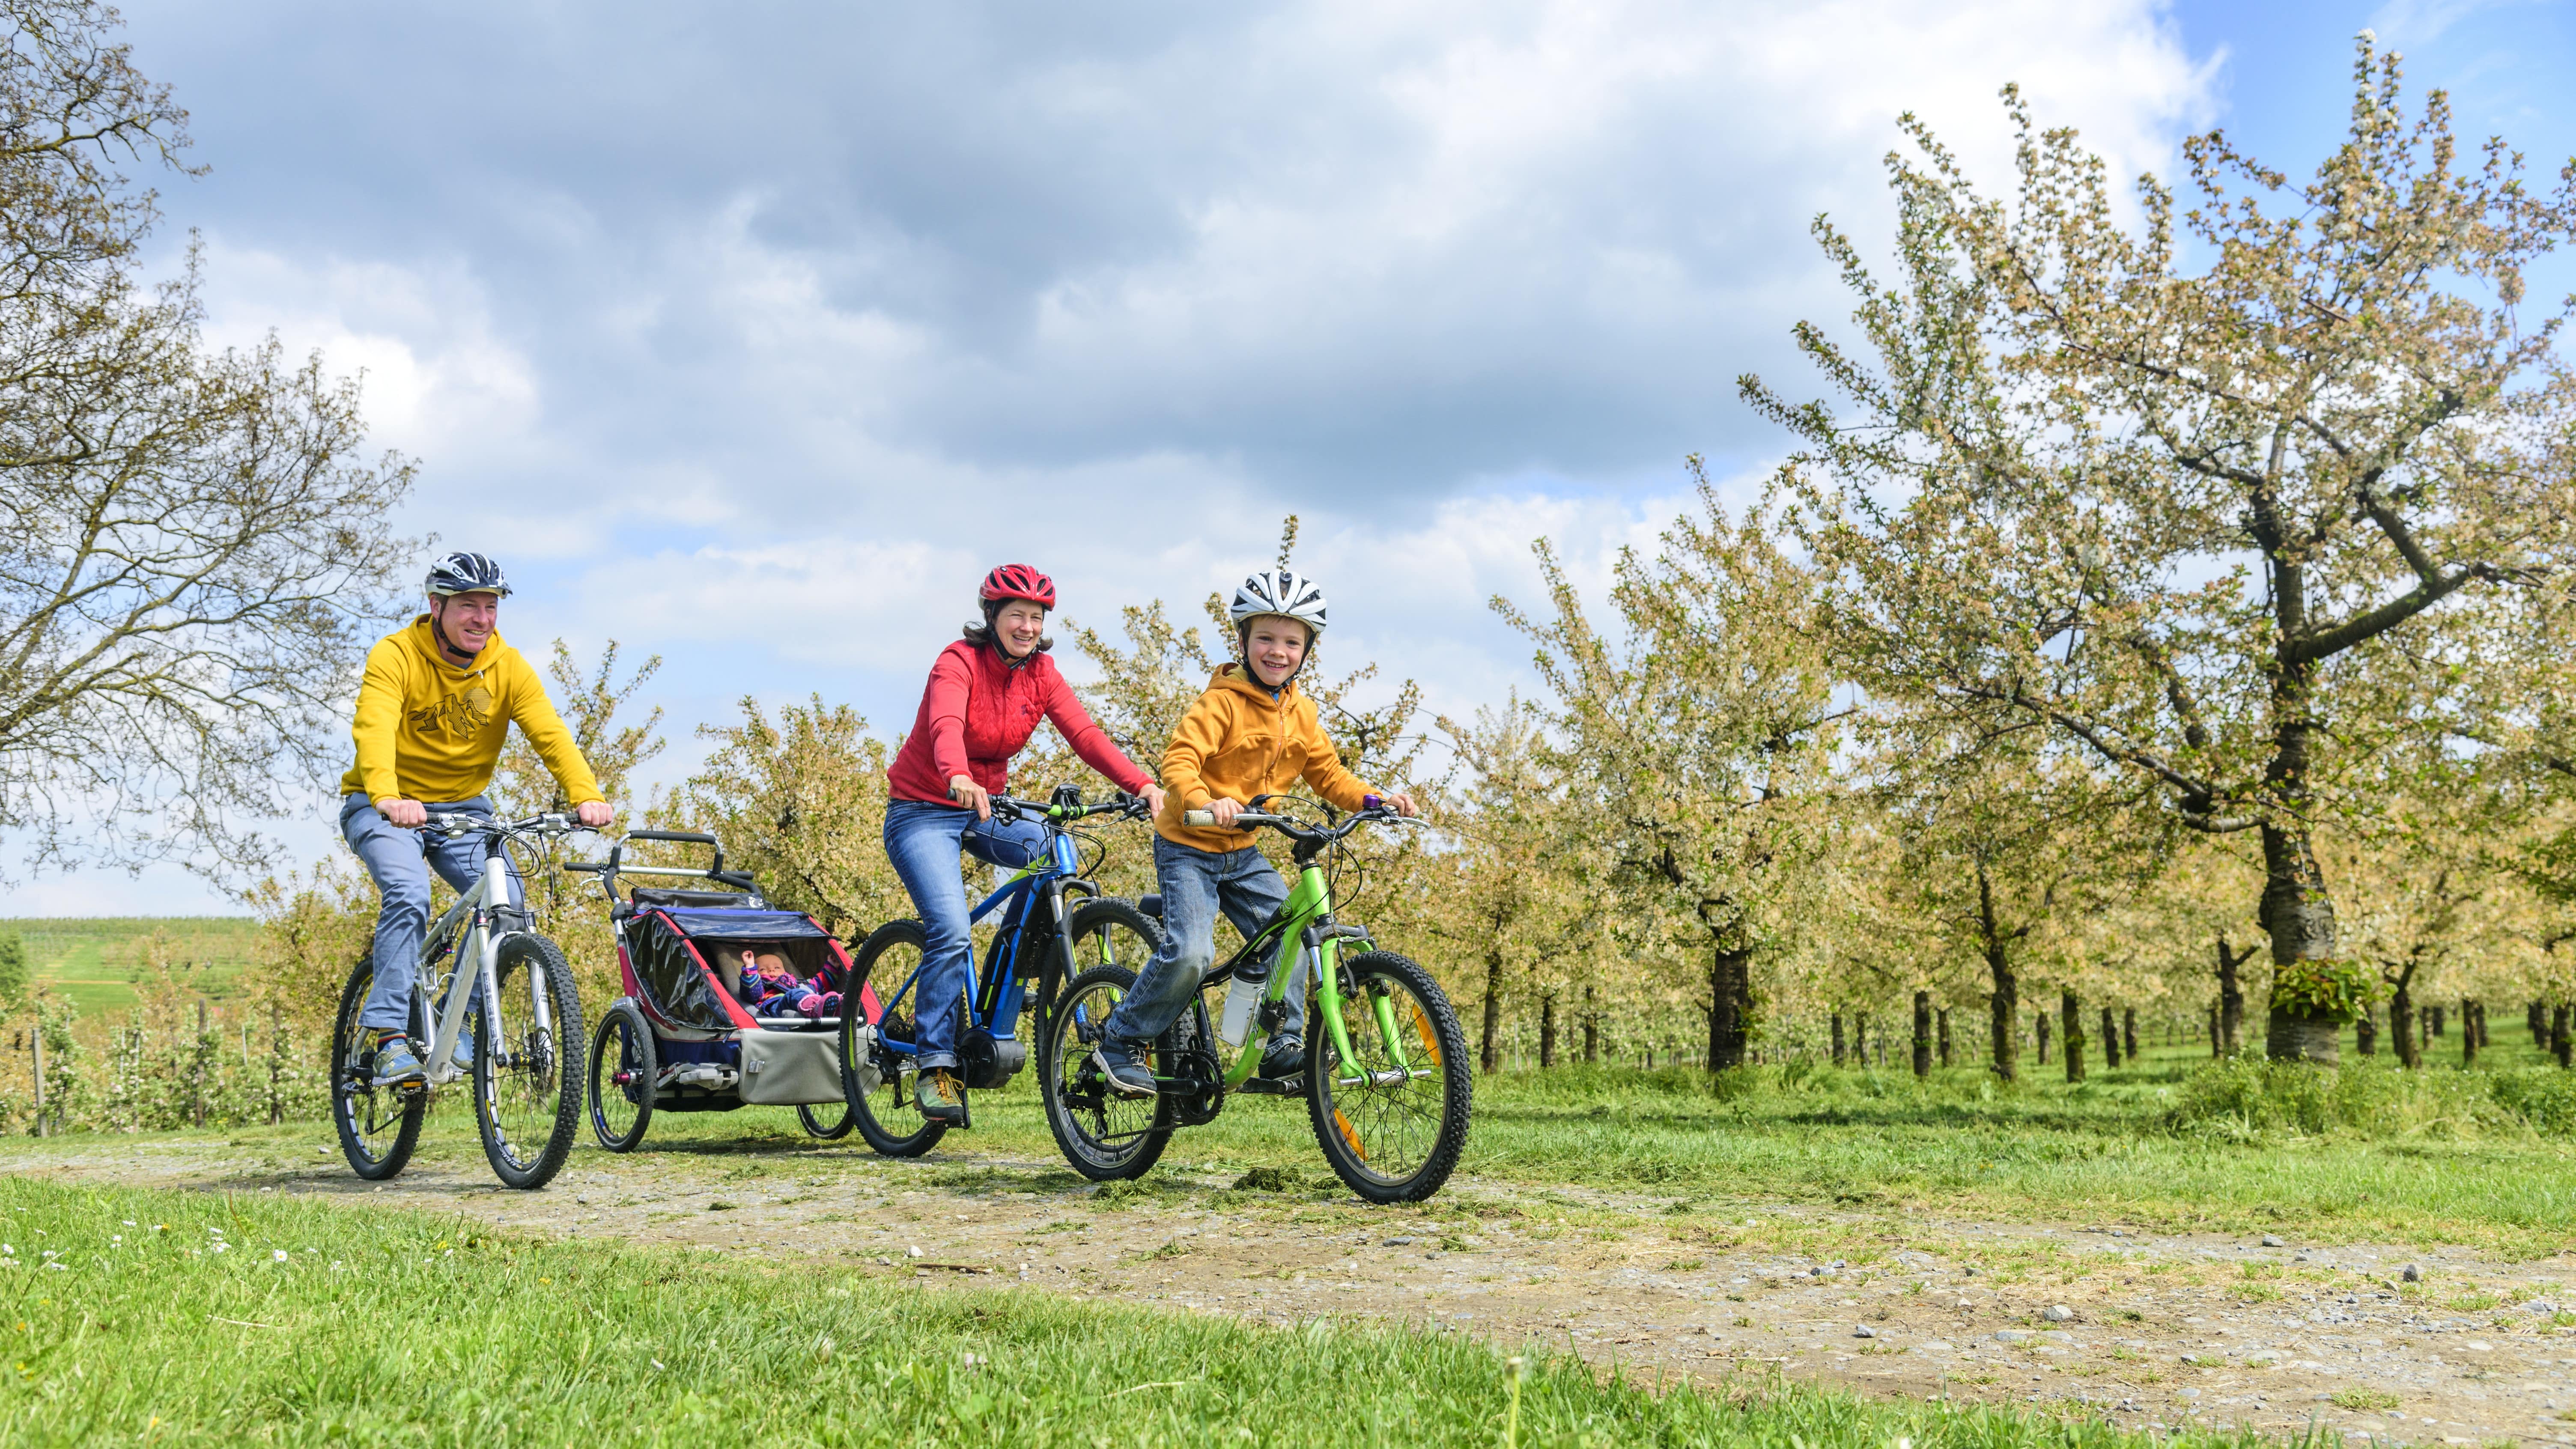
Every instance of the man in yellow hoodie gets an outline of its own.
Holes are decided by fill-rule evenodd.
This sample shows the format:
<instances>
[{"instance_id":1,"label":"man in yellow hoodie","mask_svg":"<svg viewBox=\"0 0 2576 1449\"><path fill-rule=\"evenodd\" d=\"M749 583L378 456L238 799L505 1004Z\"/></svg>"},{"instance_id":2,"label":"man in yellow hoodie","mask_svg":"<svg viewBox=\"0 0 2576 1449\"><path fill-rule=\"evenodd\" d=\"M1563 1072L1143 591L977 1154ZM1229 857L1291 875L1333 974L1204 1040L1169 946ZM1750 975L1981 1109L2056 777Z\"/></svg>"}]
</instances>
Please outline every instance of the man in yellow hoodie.
<instances>
[{"instance_id":1,"label":"man in yellow hoodie","mask_svg":"<svg viewBox=\"0 0 2576 1449\"><path fill-rule=\"evenodd\" d=\"M1285 792L1301 779L1340 810L1358 810L1375 793L1344 768L1319 723L1317 708L1294 684L1314 640L1326 624L1327 605L1319 586L1292 570L1282 568L1249 576L1229 604L1241 661L1221 666L1178 726L1162 761L1163 809L1156 815L1155 855L1166 938L1107 1023L1094 1060L1111 1088L1122 1096L1149 1097L1156 1090L1144 1049L1184 1012L1214 959L1214 922L1220 909L1247 940L1269 921L1289 895L1287 884L1234 819L1262 795ZM1283 1081L1302 1071L1305 982L1292 979L1286 995L1287 1019L1264 1051L1262 1076ZM1401 814L1416 814L1414 800L1402 792L1385 797ZM1210 827L1188 827L1183 815L1200 809L1215 817Z\"/></svg>"},{"instance_id":2,"label":"man in yellow hoodie","mask_svg":"<svg viewBox=\"0 0 2576 1449\"><path fill-rule=\"evenodd\" d=\"M380 890L380 910L373 946L374 983L360 1026L377 1031L376 1080L380 1086L417 1082L427 1075L406 1037L416 964L427 931L431 869L461 891L481 874L483 840L418 834L430 810L490 815L493 808L485 793L512 722L517 723L575 806L579 823L596 829L612 823L612 812L569 730L552 708L536 671L496 633L498 601L510 592L500 568L484 555L459 552L438 559L427 577L428 611L372 647L367 657L353 722L355 762L342 780L341 830ZM520 901L515 870L509 880L512 905ZM459 1045L459 1065L469 1065L470 1044Z\"/></svg>"}]
</instances>

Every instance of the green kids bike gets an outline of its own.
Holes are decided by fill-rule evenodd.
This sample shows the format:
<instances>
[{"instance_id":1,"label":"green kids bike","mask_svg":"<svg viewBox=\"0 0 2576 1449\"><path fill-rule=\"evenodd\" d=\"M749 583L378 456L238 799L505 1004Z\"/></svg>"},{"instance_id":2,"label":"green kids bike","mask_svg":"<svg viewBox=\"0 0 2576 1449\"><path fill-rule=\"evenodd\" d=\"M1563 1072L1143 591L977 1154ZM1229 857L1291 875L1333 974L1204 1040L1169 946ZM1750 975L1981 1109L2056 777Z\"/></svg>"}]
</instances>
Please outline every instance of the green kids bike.
<instances>
[{"instance_id":1,"label":"green kids bike","mask_svg":"<svg viewBox=\"0 0 2576 1449\"><path fill-rule=\"evenodd\" d=\"M1336 1175L1362 1198L1381 1203L1421 1201L1436 1193L1454 1170L1467 1136L1473 1096L1465 1037L1452 1004L1428 971L1398 954L1376 949L1365 926L1335 918L1332 886L1349 857L1342 843L1358 827L1402 818L1374 804L1337 821L1311 823L1268 808L1237 814L1237 826L1273 828L1290 839L1298 877L1278 915L1202 981L1200 997L1148 1051L1158 1088L1153 1098L1118 1096L1100 1073L1093 1049L1143 964L1104 956L1076 974L1041 1021L1040 1077L1051 1131L1074 1169L1096 1180L1139 1177L1157 1162L1175 1129L1214 1122L1229 1095L1304 1095L1316 1140ZM1303 1072L1283 1080L1259 1077L1264 1043L1287 1025L1287 990L1300 977L1311 980ZM1191 826L1214 823L1205 811L1184 815ZM1250 803L1270 807L1281 797L1265 796Z\"/></svg>"}]
</instances>

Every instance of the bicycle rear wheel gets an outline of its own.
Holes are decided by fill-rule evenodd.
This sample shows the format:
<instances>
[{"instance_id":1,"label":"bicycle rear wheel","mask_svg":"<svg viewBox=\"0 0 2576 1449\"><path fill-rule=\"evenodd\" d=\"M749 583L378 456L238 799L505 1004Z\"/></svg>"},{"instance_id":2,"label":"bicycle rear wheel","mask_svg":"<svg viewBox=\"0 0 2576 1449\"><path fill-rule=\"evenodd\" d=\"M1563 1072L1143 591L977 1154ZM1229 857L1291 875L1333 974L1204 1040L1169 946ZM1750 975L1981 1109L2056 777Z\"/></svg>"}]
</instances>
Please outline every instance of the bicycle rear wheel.
<instances>
[{"instance_id":1,"label":"bicycle rear wheel","mask_svg":"<svg viewBox=\"0 0 2576 1449\"><path fill-rule=\"evenodd\" d=\"M371 956L361 958L345 983L334 1026L330 1083L333 1119L344 1157L358 1176L366 1180L388 1180L402 1171L415 1149L426 1110L426 1089L405 1090L373 1086L375 1033L361 1028L360 1016L375 981Z\"/></svg>"},{"instance_id":2,"label":"bicycle rear wheel","mask_svg":"<svg viewBox=\"0 0 2576 1449\"><path fill-rule=\"evenodd\" d=\"M1136 973L1122 966L1096 966L1077 975L1061 995L1044 1030L1040 1074L1049 1126L1069 1164L1093 1181L1142 1177L1162 1156L1174 1126L1170 1098L1127 1098L1110 1091L1092 1056L1111 1013L1134 983Z\"/></svg>"},{"instance_id":3,"label":"bicycle rear wheel","mask_svg":"<svg viewBox=\"0 0 2576 1449\"><path fill-rule=\"evenodd\" d=\"M1342 1181L1363 1198L1381 1203L1422 1201L1437 1192L1453 1171L1464 1146L1473 1102L1464 1031L1442 988L1420 966L1397 954L1370 950L1342 961L1343 1015L1354 1059L1342 1061L1314 1010L1309 1012L1307 1075L1311 1124L1324 1155Z\"/></svg>"},{"instance_id":4,"label":"bicycle rear wheel","mask_svg":"<svg viewBox=\"0 0 2576 1449\"><path fill-rule=\"evenodd\" d=\"M921 1116L913 1097L918 1072L914 1055L885 1046L885 1038L914 1041L915 980L926 948L926 934L918 921L896 920L877 928L856 953L850 979L844 987L841 1039L845 1093L852 1122L868 1145L881 1155L908 1159L926 1153L944 1136L948 1124ZM874 1042L862 1038L861 993L873 980L897 996L880 998L880 1017ZM872 1062L878 1071L872 1090L864 1079L863 1068Z\"/></svg>"},{"instance_id":5,"label":"bicycle rear wheel","mask_svg":"<svg viewBox=\"0 0 2576 1449\"><path fill-rule=\"evenodd\" d=\"M494 964L494 989L484 994L474 1056L475 1117L489 1163L504 1185L525 1191L541 1187L559 1171L571 1148L580 1117L580 1092L566 1044L583 1040L582 1012L570 969L556 945L533 933L515 932L503 937Z\"/></svg>"}]
</instances>

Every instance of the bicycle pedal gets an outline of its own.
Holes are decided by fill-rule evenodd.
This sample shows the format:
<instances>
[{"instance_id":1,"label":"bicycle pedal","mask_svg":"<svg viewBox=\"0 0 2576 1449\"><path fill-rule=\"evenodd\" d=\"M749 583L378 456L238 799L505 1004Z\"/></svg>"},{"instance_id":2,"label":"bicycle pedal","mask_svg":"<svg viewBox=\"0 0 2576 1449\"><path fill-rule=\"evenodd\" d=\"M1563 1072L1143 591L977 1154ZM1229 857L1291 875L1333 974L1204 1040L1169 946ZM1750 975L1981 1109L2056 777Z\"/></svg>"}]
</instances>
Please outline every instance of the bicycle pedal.
<instances>
[{"instance_id":1,"label":"bicycle pedal","mask_svg":"<svg viewBox=\"0 0 2576 1449\"><path fill-rule=\"evenodd\" d=\"M1275 1079L1256 1076L1248 1079L1234 1090L1248 1095L1274 1095L1287 1096L1302 1095L1305 1089L1303 1077L1299 1076Z\"/></svg>"}]
</instances>

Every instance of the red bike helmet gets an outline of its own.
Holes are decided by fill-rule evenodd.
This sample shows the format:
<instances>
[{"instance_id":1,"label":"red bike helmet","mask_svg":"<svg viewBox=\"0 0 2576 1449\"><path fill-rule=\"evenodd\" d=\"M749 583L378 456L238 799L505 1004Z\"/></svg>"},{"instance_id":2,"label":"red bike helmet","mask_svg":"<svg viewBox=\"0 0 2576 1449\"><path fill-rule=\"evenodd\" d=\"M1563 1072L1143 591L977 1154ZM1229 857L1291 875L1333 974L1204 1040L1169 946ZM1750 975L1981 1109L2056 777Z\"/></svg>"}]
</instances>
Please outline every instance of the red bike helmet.
<instances>
[{"instance_id":1,"label":"red bike helmet","mask_svg":"<svg viewBox=\"0 0 2576 1449\"><path fill-rule=\"evenodd\" d=\"M1046 575L1024 564L1006 564L991 571L982 582L979 598L989 603L1015 599L1031 601L1050 611L1056 607L1056 591L1051 579Z\"/></svg>"}]
</instances>

